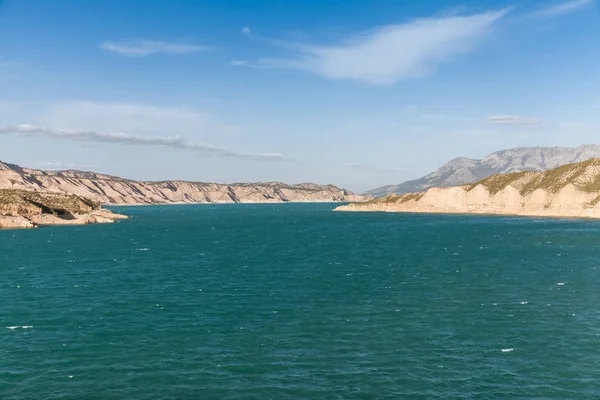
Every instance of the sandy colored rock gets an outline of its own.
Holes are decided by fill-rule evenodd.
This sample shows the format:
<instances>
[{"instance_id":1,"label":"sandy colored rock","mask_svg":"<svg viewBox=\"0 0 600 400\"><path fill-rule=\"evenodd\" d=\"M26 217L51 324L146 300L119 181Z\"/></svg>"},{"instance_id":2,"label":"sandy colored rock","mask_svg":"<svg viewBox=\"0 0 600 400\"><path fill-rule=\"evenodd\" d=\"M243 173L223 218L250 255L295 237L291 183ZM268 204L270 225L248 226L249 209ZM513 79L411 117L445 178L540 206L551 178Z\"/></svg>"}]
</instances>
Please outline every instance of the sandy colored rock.
<instances>
[{"instance_id":1,"label":"sandy colored rock","mask_svg":"<svg viewBox=\"0 0 600 400\"><path fill-rule=\"evenodd\" d=\"M38 226L30 220L22 216L6 216L0 215L0 229L9 229L34 228Z\"/></svg>"},{"instance_id":2,"label":"sandy colored rock","mask_svg":"<svg viewBox=\"0 0 600 400\"><path fill-rule=\"evenodd\" d=\"M78 196L53 193L10 189L0 189L0 228L31 228L39 226L58 225L79 225L95 223L109 223L127 217L102 208L99 204Z\"/></svg>"},{"instance_id":3,"label":"sandy colored rock","mask_svg":"<svg viewBox=\"0 0 600 400\"><path fill-rule=\"evenodd\" d=\"M493 175L474 184L445 188L432 188L424 192L398 195L392 195L362 203L356 203L336 208L336 211L370 211L427 213L494 214L552 217L571 217L600 218L600 159L594 159L583 162L570 164L544 172L523 172Z\"/></svg>"},{"instance_id":4,"label":"sandy colored rock","mask_svg":"<svg viewBox=\"0 0 600 400\"><path fill-rule=\"evenodd\" d=\"M48 192L77 195L101 204L129 205L146 204L207 203L270 203L293 202L358 202L370 199L331 185L318 185L309 183L290 185L279 182L222 184L179 181L140 182L92 172L74 171L46 171L23 168L15 165L0 163L0 189L34 190Z\"/></svg>"}]
</instances>

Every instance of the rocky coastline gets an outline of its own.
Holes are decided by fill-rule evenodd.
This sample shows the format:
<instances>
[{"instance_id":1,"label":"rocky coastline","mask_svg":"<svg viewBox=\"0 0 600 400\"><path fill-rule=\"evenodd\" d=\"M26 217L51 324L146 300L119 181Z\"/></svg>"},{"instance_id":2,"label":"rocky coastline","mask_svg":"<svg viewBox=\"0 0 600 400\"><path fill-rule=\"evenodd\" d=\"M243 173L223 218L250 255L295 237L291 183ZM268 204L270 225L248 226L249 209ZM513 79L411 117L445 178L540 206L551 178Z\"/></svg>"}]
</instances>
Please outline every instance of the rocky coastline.
<instances>
[{"instance_id":1,"label":"rocky coastline","mask_svg":"<svg viewBox=\"0 0 600 400\"><path fill-rule=\"evenodd\" d=\"M99 204L75 195L67 195L51 193L8 189L0 189L0 228L6 229L29 228L34 228L42 226L67 225L82 225L98 223L110 223L129 217L105 209Z\"/></svg>"}]
</instances>

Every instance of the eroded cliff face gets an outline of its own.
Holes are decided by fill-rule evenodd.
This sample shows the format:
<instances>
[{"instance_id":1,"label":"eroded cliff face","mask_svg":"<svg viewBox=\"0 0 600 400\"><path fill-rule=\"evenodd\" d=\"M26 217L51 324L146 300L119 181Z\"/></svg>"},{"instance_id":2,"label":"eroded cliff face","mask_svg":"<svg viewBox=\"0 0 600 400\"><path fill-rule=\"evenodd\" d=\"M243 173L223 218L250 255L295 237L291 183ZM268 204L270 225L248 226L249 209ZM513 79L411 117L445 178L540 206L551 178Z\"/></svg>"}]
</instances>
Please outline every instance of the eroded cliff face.
<instances>
[{"instance_id":1,"label":"eroded cliff face","mask_svg":"<svg viewBox=\"0 0 600 400\"><path fill-rule=\"evenodd\" d=\"M546 172L524 172L494 175L474 184L447 188L432 188L426 191L412 194L392 195L359 204L338 207L336 211L374 211L397 212L497 214L531 216L600 218L600 159L594 159L584 162L566 165Z\"/></svg>"},{"instance_id":2,"label":"eroded cliff face","mask_svg":"<svg viewBox=\"0 0 600 400\"><path fill-rule=\"evenodd\" d=\"M179 181L140 182L107 175L78 171L45 171L22 168L12 165L0 163L0 189L35 190L78 195L102 204L118 204L122 205L184 203L242 203L297 202L359 202L368 199L332 185L301 184L289 185L278 182L226 184L203 183Z\"/></svg>"},{"instance_id":3,"label":"eroded cliff face","mask_svg":"<svg viewBox=\"0 0 600 400\"><path fill-rule=\"evenodd\" d=\"M0 189L0 228L32 228L47 225L78 225L96 223L106 223L113 222L118 219L123 219L128 217L104 209L98 204L78 196L53 193L29 191L12 189Z\"/></svg>"}]
</instances>

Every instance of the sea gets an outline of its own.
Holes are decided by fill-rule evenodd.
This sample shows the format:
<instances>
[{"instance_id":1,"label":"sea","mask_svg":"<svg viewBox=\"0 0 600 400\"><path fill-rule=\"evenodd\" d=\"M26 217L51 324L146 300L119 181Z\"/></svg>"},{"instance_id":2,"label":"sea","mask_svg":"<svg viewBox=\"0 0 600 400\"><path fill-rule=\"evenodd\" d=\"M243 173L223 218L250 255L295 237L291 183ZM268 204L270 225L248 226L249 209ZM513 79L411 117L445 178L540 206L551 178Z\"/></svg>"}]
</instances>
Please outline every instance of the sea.
<instances>
[{"instance_id":1,"label":"sea","mask_svg":"<svg viewBox=\"0 0 600 400\"><path fill-rule=\"evenodd\" d=\"M600 221L492 216L332 212L336 204L118 206L114 209L133 218L112 224L0 231L0 399L547 399L600 399Z\"/></svg>"}]
</instances>

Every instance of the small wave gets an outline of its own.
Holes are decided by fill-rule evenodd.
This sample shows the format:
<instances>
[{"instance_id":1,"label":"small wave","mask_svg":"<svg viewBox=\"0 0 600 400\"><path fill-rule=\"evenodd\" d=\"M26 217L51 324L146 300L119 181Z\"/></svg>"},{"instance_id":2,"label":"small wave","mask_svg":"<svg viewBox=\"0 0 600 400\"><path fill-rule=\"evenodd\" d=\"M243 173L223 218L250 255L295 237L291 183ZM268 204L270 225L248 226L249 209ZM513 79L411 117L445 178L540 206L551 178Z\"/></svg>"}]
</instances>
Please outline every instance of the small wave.
<instances>
[{"instance_id":1,"label":"small wave","mask_svg":"<svg viewBox=\"0 0 600 400\"><path fill-rule=\"evenodd\" d=\"M566 284L564 282L560 282L556 284L559 286L562 286Z\"/></svg>"},{"instance_id":2,"label":"small wave","mask_svg":"<svg viewBox=\"0 0 600 400\"><path fill-rule=\"evenodd\" d=\"M501 352L511 352L515 349L513 348L508 348L504 349L501 349Z\"/></svg>"},{"instance_id":3,"label":"small wave","mask_svg":"<svg viewBox=\"0 0 600 400\"><path fill-rule=\"evenodd\" d=\"M32 326L6 326L7 329L14 330L19 328L24 329L30 329L34 327Z\"/></svg>"},{"instance_id":4,"label":"small wave","mask_svg":"<svg viewBox=\"0 0 600 400\"><path fill-rule=\"evenodd\" d=\"M147 251L150 249L148 248L139 248L134 250L138 251Z\"/></svg>"},{"instance_id":5,"label":"small wave","mask_svg":"<svg viewBox=\"0 0 600 400\"><path fill-rule=\"evenodd\" d=\"M521 301L520 303L521 305L525 305L529 303L526 301Z\"/></svg>"},{"instance_id":6,"label":"small wave","mask_svg":"<svg viewBox=\"0 0 600 400\"><path fill-rule=\"evenodd\" d=\"M21 327L17 326L8 326L5 328L12 330L19 328Z\"/></svg>"}]
</instances>

